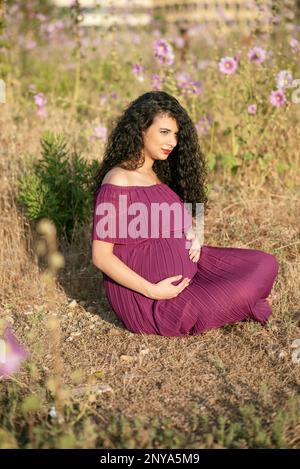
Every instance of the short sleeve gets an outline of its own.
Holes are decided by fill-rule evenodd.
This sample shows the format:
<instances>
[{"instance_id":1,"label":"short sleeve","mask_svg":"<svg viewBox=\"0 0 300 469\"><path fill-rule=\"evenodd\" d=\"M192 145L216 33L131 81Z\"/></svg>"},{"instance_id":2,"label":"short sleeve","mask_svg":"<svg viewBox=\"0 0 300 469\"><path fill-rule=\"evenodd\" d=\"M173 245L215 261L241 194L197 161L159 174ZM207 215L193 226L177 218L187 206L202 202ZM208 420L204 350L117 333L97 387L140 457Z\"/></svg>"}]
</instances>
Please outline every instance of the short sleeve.
<instances>
[{"instance_id":1,"label":"short sleeve","mask_svg":"<svg viewBox=\"0 0 300 469\"><path fill-rule=\"evenodd\" d=\"M96 195L94 203L92 235L92 240L99 240L117 244L126 244L130 242L130 239L128 239L126 227L127 220L126 216L128 203L127 198L127 194L123 194L119 187L105 184L101 186Z\"/></svg>"}]
</instances>

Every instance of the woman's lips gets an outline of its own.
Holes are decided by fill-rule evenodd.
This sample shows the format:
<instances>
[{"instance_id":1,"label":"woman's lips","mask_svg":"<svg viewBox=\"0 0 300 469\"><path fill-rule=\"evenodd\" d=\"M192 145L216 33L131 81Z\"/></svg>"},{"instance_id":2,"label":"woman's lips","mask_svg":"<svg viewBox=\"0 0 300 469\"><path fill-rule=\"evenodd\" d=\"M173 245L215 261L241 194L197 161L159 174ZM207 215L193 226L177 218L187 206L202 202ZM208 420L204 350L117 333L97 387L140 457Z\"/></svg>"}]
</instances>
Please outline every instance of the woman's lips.
<instances>
[{"instance_id":1,"label":"woman's lips","mask_svg":"<svg viewBox=\"0 0 300 469\"><path fill-rule=\"evenodd\" d=\"M165 154L169 154L172 150L166 150L162 149L162 150Z\"/></svg>"}]
</instances>

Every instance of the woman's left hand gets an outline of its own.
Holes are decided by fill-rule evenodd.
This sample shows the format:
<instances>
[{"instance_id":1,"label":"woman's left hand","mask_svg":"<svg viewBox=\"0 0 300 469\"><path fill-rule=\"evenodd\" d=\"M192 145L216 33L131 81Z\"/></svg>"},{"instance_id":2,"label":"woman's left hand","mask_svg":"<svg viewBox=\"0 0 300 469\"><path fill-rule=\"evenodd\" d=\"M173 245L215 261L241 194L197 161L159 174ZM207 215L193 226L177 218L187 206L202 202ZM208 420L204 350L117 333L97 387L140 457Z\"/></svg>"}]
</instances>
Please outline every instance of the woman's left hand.
<instances>
[{"instance_id":1,"label":"woman's left hand","mask_svg":"<svg viewBox=\"0 0 300 469\"><path fill-rule=\"evenodd\" d=\"M201 252L201 246L200 242L193 229L190 229L186 235L186 239L191 240L193 241L189 250L189 258L194 262L198 262Z\"/></svg>"}]
</instances>

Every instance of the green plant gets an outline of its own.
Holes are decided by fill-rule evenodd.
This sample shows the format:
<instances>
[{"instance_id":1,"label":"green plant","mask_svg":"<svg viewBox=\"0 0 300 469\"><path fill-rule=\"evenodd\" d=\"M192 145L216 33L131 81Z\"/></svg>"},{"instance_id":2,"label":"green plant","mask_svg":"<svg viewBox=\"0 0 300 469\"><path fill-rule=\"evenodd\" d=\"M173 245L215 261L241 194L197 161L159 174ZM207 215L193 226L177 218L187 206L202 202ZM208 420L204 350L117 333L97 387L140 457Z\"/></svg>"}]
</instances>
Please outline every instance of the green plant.
<instances>
[{"instance_id":1,"label":"green plant","mask_svg":"<svg viewBox=\"0 0 300 469\"><path fill-rule=\"evenodd\" d=\"M89 163L80 156L76 150L70 153L63 135L46 132L41 139L42 157L33 163L32 169L19 177L19 191L18 200L25 208L26 217L35 222L44 217L51 219L56 225L58 237L65 237L68 241L72 240L76 229L84 224L88 220L91 213L92 199L92 192L90 188L97 165L96 161Z\"/></svg>"}]
</instances>

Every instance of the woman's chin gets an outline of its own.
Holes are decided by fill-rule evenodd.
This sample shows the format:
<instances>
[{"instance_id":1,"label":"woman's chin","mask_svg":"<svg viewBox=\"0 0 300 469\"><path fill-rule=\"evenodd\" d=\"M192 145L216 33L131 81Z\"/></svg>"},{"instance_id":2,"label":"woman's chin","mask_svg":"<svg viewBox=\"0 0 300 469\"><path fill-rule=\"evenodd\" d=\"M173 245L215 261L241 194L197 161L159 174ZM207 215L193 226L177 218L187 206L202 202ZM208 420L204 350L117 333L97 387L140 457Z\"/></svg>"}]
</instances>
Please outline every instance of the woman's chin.
<instances>
[{"instance_id":1,"label":"woman's chin","mask_svg":"<svg viewBox=\"0 0 300 469\"><path fill-rule=\"evenodd\" d=\"M162 160L166 160L167 159L169 155L165 154L161 154L156 158Z\"/></svg>"}]
</instances>

